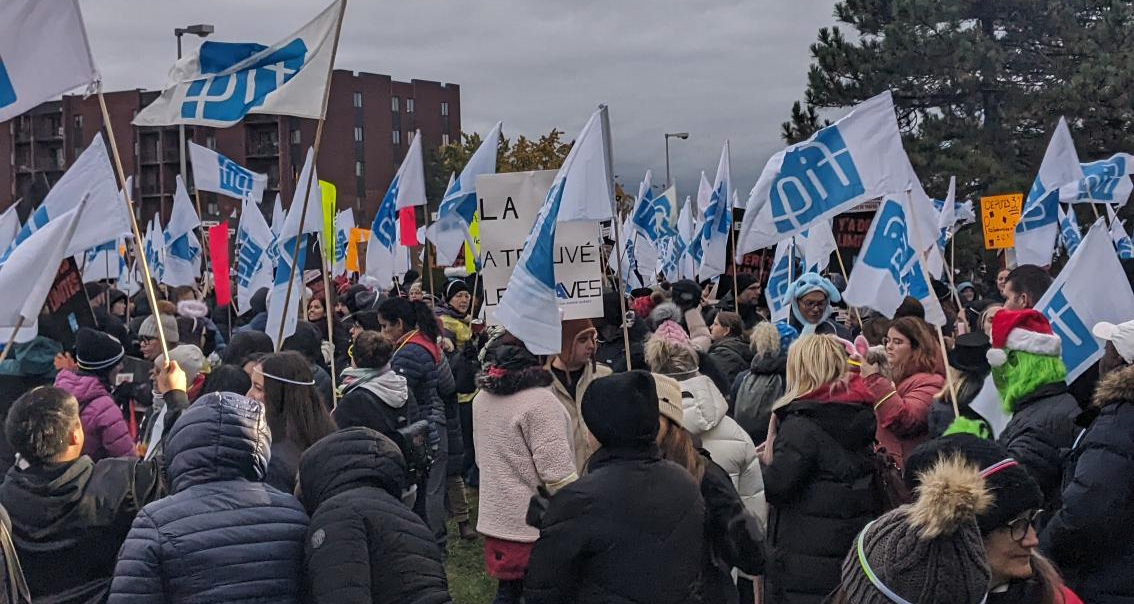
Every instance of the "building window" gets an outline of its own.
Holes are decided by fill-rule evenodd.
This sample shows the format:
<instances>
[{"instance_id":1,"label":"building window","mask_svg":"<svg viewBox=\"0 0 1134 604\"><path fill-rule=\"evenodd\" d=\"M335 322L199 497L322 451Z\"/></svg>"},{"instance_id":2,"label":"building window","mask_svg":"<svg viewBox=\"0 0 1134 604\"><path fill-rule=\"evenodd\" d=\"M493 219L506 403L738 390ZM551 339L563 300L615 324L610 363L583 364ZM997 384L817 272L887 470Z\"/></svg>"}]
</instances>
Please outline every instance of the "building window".
<instances>
[{"instance_id":1,"label":"building window","mask_svg":"<svg viewBox=\"0 0 1134 604\"><path fill-rule=\"evenodd\" d=\"M209 149L216 150L216 140L215 135L209 134L206 138L206 145Z\"/></svg>"},{"instance_id":2,"label":"building window","mask_svg":"<svg viewBox=\"0 0 1134 604\"><path fill-rule=\"evenodd\" d=\"M449 114L449 106L448 102L442 102L440 108L441 106L441 115L444 116L448 116Z\"/></svg>"},{"instance_id":3,"label":"building window","mask_svg":"<svg viewBox=\"0 0 1134 604\"><path fill-rule=\"evenodd\" d=\"M363 142L363 127L359 126L354 126L354 142Z\"/></svg>"},{"instance_id":4,"label":"building window","mask_svg":"<svg viewBox=\"0 0 1134 604\"><path fill-rule=\"evenodd\" d=\"M83 125L83 117L80 113L74 116L74 128L81 130Z\"/></svg>"},{"instance_id":5,"label":"building window","mask_svg":"<svg viewBox=\"0 0 1134 604\"><path fill-rule=\"evenodd\" d=\"M391 112L399 112L399 97L395 97L391 97Z\"/></svg>"},{"instance_id":6,"label":"building window","mask_svg":"<svg viewBox=\"0 0 1134 604\"><path fill-rule=\"evenodd\" d=\"M296 128L291 130L290 139L292 144L299 144L302 142L301 133L300 129Z\"/></svg>"},{"instance_id":7,"label":"building window","mask_svg":"<svg viewBox=\"0 0 1134 604\"><path fill-rule=\"evenodd\" d=\"M364 175L363 162L359 161L355 161L355 173L356 177L361 177Z\"/></svg>"},{"instance_id":8,"label":"building window","mask_svg":"<svg viewBox=\"0 0 1134 604\"><path fill-rule=\"evenodd\" d=\"M214 216L219 215L219 209L218 204L214 202L207 203L207 213Z\"/></svg>"},{"instance_id":9,"label":"building window","mask_svg":"<svg viewBox=\"0 0 1134 604\"><path fill-rule=\"evenodd\" d=\"M414 99L410 98L406 98L406 113L414 113Z\"/></svg>"},{"instance_id":10,"label":"building window","mask_svg":"<svg viewBox=\"0 0 1134 604\"><path fill-rule=\"evenodd\" d=\"M392 130L392 141L394 145L400 145L401 141L401 132L398 130Z\"/></svg>"},{"instance_id":11,"label":"building window","mask_svg":"<svg viewBox=\"0 0 1134 604\"><path fill-rule=\"evenodd\" d=\"M442 146L449 145L450 143L450 138L448 134L442 134L441 138L441 142Z\"/></svg>"},{"instance_id":12,"label":"building window","mask_svg":"<svg viewBox=\"0 0 1134 604\"><path fill-rule=\"evenodd\" d=\"M362 108L362 92L353 92L353 106L356 108Z\"/></svg>"}]
</instances>

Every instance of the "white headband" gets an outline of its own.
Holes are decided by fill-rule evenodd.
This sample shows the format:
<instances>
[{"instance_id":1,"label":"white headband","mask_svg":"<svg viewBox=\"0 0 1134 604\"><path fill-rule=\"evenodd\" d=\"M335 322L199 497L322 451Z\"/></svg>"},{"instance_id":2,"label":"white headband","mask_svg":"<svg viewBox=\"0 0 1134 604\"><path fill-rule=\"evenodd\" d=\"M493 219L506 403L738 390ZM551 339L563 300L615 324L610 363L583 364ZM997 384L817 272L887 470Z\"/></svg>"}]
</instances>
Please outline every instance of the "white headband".
<instances>
[{"instance_id":1,"label":"white headband","mask_svg":"<svg viewBox=\"0 0 1134 604\"><path fill-rule=\"evenodd\" d=\"M293 380L274 375L264 372L260 366L256 366L254 369L255 372L259 373L263 376L280 382L303 386L314 386L315 382L313 379L309 381L301 381Z\"/></svg>"}]
</instances>

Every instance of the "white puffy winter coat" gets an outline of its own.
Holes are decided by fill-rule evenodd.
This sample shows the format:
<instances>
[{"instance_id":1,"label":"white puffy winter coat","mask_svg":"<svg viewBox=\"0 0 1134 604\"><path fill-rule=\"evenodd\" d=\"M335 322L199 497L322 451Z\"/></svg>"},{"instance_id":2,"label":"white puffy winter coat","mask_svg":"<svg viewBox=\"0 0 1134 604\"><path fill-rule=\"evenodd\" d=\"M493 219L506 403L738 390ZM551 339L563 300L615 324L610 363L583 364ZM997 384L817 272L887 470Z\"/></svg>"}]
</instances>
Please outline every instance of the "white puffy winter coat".
<instances>
[{"instance_id":1,"label":"white puffy winter coat","mask_svg":"<svg viewBox=\"0 0 1134 604\"><path fill-rule=\"evenodd\" d=\"M762 526L766 526L767 510L762 477L756 449L750 437L732 418L727 416L727 401L708 376L698 375L681 382L684 427L692 434L700 437L703 446L710 454L714 462L728 472L746 508L760 520Z\"/></svg>"}]
</instances>

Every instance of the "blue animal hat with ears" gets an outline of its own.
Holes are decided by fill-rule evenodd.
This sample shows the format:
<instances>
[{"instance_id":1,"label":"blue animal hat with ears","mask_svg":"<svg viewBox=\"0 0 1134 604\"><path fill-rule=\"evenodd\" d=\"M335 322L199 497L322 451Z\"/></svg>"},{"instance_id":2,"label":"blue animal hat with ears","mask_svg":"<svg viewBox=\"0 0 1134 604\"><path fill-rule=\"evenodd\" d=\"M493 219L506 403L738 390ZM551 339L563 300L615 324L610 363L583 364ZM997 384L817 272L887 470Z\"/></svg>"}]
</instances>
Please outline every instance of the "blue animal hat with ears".
<instances>
[{"instance_id":1,"label":"blue animal hat with ears","mask_svg":"<svg viewBox=\"0 0 1134 604\"><path fill-rule=\"evenodd\" d=\"M802 327L800 335L805 335L813 332L818 324L807 323L797 304L799 298L814 291L821 291L826 294L828 302L819 323L826 321L833 312L833 304L841 301L841 295L831 281L814 272L809 272L803 274L789 286L787 294L789 298L793 315Z\"/></svg>"}]
</instances>

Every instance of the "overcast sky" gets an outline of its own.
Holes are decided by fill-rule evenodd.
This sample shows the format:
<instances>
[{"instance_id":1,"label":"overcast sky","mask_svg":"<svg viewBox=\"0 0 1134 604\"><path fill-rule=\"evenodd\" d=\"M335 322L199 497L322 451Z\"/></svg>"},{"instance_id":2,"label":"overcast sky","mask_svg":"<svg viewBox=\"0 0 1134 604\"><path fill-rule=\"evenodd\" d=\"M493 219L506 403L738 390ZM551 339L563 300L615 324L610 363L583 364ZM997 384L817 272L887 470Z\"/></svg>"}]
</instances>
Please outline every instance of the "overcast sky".
<instances>
[{"instance_id":1,"label":"overcast sky","mask_svg":"<svg viewBox=\"0 0 1134 604\"><path fill-rule=\"evenodd\" d=\"M350 0L336 67L388 74L401 81L416 78L461 84L462 130L484 132L501 119L507 136L542 134L557 126L572 139L599 102L610 105L616 172L622 182L634 188L648 167L654 169L654 183L665 182L664 132L689 131L689 141L671 140L672 169L681 195L695 195L701 169L712 181L724 139L731 139L733 184L743 200L768 156L783 145L778 132L794 100L802 99L810 57L808 50L820 27L833 24L833 0L414 0L410 1ZM323 0L196 0L188 2L121 0L81 0L93 51L107 89L160 88L175 57L174 27L204 22L216 25L215 40L273 43L313 18L327 2ZM197 39L186 36L186 47L195 47Z\"/></svg>"}]
</instances>

